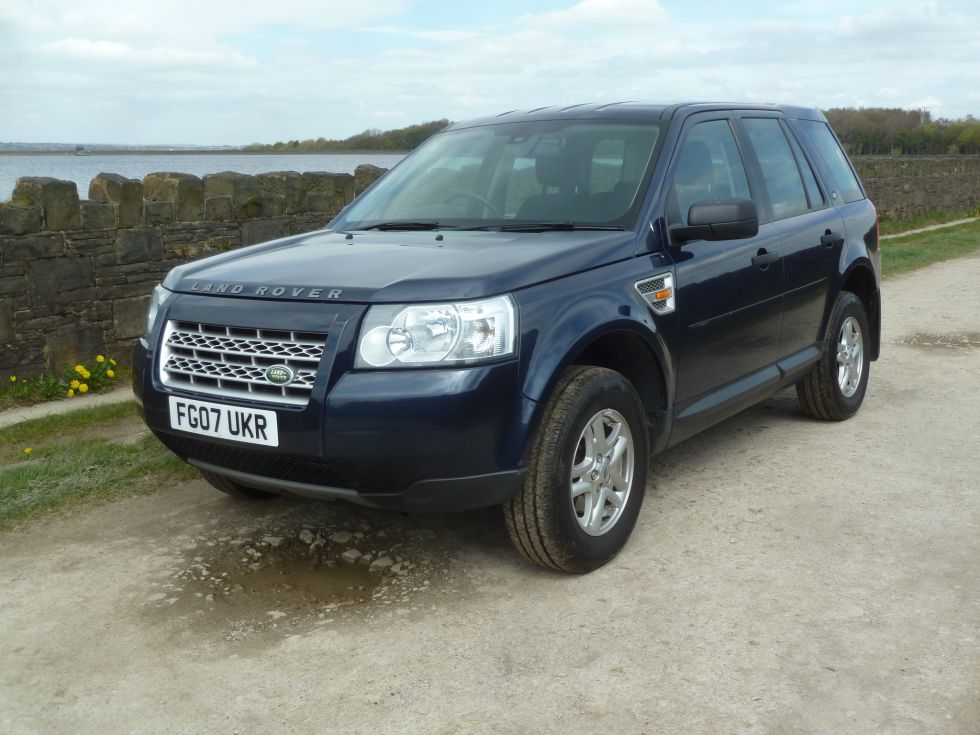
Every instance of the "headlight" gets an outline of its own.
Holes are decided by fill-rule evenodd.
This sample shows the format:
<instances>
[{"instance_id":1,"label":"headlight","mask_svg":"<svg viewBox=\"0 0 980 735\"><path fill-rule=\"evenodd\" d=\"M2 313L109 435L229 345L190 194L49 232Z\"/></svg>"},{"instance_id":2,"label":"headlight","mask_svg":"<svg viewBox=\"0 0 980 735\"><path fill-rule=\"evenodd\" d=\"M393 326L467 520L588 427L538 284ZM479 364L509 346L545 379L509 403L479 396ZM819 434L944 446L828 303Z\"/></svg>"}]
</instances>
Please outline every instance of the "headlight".
<instances>
[{"instance_id":1,"label":"headlight","mask_svg":"<svg viewBox=\"0 0 980 735\"><path fill-rule=\"evenodd\" d=\"M171 293L158 284L152 292L148 308L145 334L149 334L152 330L159 308Z\"/></svg>"},{"instance_id":2,"label":"headlight","mask_svg":"<svg viewBox=\"0 0 980 735\"><path fill-rule=\"evenodd\" d=\"M516 349L516 310L511 296L500 296L490 300L420 305L380 305L371 307L362 326L355 367L393 367L442 363L472 363L513 354Z\"/></svg>"}]
</instances>

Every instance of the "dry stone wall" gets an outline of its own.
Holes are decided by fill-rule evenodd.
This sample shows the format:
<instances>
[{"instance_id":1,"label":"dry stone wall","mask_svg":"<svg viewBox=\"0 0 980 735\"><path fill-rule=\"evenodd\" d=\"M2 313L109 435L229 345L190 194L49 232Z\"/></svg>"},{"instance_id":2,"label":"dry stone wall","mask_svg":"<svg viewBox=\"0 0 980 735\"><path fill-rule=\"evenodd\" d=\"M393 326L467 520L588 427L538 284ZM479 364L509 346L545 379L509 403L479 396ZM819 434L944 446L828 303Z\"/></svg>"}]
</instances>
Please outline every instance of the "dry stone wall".
<instances>
[{"instance_id":1,"label":"dry stone wall","mask_svg":"<svg viewBox=\"0 0 980 735\"><path fill-rule=\"evenodd\" d=\"M384 171L364 164L354 174L274 172L252 176L229 172L200 177L174 172L153 173L138 181L106 172L90 182L87 200L80 200L74 183L47 178L20 178L10 202L0 203L0 373L34 374L106 351L126 360L134 339L141 333L149 292L172 266L228 249L320 228ZM968 212L980 207L980 157L856 157L855 164L882 217L899 220L933 211Z\"/></svg>"},{"instance_id":2,"label":"dry stone wall","mask_svg":"<svg viewBox=\"0 0 980 735\"><path fill-rule=\"evenodd\" d=\"M939 212L957 213L974 212L980 207L980 157L972 156L925 157L901 157L861 156L853 159L870 198L875 204L880 215L885 219L902 220L917 215Z\"/></svg>"},{"instance_id":3,"label":"dry stone wall","mask_svg":"<svg viewBox=\"0 0 980 735\"><path fill-rule=\"evenodd\" d=\"M228 172L198 177L181 173L153 173L140 181L109 173L101 174L90 183L88 200L80 200L75 183L40 177L18 179L11 201L0 204L0 374L32 375L105 352L127 360L134 340L142 333L149 292L174 265L233 248L321 228L385 170L363 164L352 175L324 172L276 172L254 176Z\"/></svg>"}]
</instances>

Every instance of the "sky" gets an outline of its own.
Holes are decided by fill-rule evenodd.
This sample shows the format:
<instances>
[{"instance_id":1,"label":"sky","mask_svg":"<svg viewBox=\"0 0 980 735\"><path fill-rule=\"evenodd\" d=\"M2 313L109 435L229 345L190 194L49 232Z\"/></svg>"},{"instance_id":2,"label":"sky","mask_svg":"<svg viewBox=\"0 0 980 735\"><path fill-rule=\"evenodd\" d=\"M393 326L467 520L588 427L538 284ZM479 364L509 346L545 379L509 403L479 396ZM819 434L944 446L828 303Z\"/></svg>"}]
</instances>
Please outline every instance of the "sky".
<instances>
[{"instance_id":1,"label":"sky","mask_svg":"<svg viewBox=\"0 0 980 735\"><path fill-rule=\"evenodd\" d=\"M440 118L459 120L515 109L585 102L711 100L790 103L816 107L879 106L928 109L935 117L959 118L980 113L980 4L976 0L943 2L800 0L793 2L745 2L646 0L496 0L492 2L427 0L168 0L113 2L105 0L0 0L0 141L87 143L233 145L319 137L342 138L369 128L389 129Z\"/></svg>"}]
</instances>

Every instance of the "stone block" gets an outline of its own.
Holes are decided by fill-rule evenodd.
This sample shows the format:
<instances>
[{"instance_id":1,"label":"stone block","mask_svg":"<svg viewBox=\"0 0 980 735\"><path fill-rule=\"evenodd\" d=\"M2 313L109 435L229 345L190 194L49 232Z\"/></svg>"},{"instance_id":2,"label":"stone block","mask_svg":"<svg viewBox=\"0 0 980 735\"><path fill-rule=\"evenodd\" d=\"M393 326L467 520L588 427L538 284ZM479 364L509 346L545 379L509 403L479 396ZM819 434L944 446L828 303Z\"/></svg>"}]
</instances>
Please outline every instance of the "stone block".
<instances>
[{"instance_id":1,"label":"stone block","mask_svg":"<svg viewBox=\"0 0 980 735\"><path fill-rule=\"evenodd\" d=\"M355 167L354 178L354 189L355 195L359 195L378 179L386 173L388 169L375 166L371 164L362 164Z\"/></svg>"},{"instance_id":2,"label":"stone block","mask_svg":"<svg viewBox=\"0 0 980 735\"><path fill-rule=\"evenodd\" d=\"M185 222L197 222L205 219L205 187L202 178L188 174L168 172L149 173L143 180L144 197L148 200L172 202L174 219Z\"/></svg>"},{"instance_id":3,"label":"stone block","mask_svg":"<svg viewBox=\"0 0 980 735\"><path fill-rule=\"evenodd\" d=\"M330 193L318 191L312 191L307 193L307 209L311 212L321 212L325 213L338 211L334 206L334 196Z\"/></svg>"},{"instance_id":4,"label":"stone block","mask_svg":"<svg viewBox=\"0 0 980 735\"><path fill-rule=\"evenodd\" d=\"M314 196L308 196L307 205L311 211L320 211L335 214L354 199L354 177L349 174L340 174L325 172L308 172L303 174L309 193ZM326 199L326 204L323 197L318 195L324 195Z\"/></svg>"},{"instance_id":5,"label":"stone block","mask_svg":"<svg viewBox=\"0 0 980 735\"><path fill-rule=\"evenodd\" d=\"M0 343L8 343L14 341L13 315L11 303L9 299L0 299Z\"/></svg>"},{"instance_id":6,"label":"stone block","mask_svg":"<svg viewBox=\"0 0 980 735\"><path fill-rule=\"evenodd\" d=\"M104 352L104 338L101 326L96 324L73 323L48 331L45 338L45 353L48 370L53 371L59 371L66 365L70 365L82 361L89 361L96 355Z\"/></svg>"},{"instance_id":7,"label":"stone block","mask_svg":"<svg viewBox=\"0 0 980 735\"><path fill-rule=\"evenodd\" d=\"M117 227L122 228L134 227L140 225L143 211L143 186L141 181L124 177L118 174L106 173L100 173L90 182L89 191L89 200L114 204L117 212Z\"/></svg>"},{"instance_id":8,"label":"stone block","mask_svg":"<svg viewBox=\"0 0 980 735\"><path fill-rule=\"evenodd\" d=\"M143 219L145 224L149 226L174 223L174 203L170 201L154 201L146 200L144 203L144 212Z\"/></svg>"},{"instance_id":9,"label":"stone block","mask_svg":"<svg viewBox=\"0 0 980 735\"><path fill-rule=\"evenodd\" d=\"M274 217L279 217L283 215L285 201L285 197L280 194L271 193L267 192L263 192L260 198L262 206L261 216L265 218Z\"/></svg>"},{"instance_id":10,"label":"stone block","mask_svg":"<svg viewBox=\"0 0 980 735\"><path fill-rule=\"evenodd\" d=\"M249 245L285 237L288 233L288 223L280 219L273 219L271 220L258 220L242 223L242 245Z\"/></svg>"},{"instance_id":11,"label":"stone block","mask_svg":"<svg viewBox=\"0 0 980 735\"><path fill-rule=\"evenodd\" d=\"M66 306L76 301L79 297L71 292L94 287L94 264L90 258L65 255L59 258L38 259L30 264L29 279L32 305L36 307L43 305L58 307Z\"/></svg>"},{"instance_id":12,"label":"stone block","mask_svg":"<svg viewBox=\"0 0 980 735\"><path fill-rule=\"evenodd\" d=\"M113 301L113 325L115 338L137 338L143 333L146 322L146 317L149 300L149 294L135 298L121 299Z\"/></svg>"},{"instance_id":13,"label":"stone block","mask_svg":"<svg viewBox=\"0 0 980 735\"><path fill-rule=\"evenodd\" d=\"M128 263L144 261L154 261L160 259L163 254L163 242L159 230L151 227L135 228L119 232L116 241L116 259L118 263Z\"/></svg>"},{"instance_id":14,"label":"stone block","mask_svg":"<svg viewBox=\"0 0 980 735\"><path fill-rule=\"evenodd\" d=\"M300 173L293 171L282 171L259 174L255 177L263 191L284 196L284 207L283 211L287 214L293 214L305 211L307 190L305 181Z\"/></svg>"},{"instance_id":15,"label":"stone block","mask_svg":"<svg viewBox=\"0 0 980 735\"><path fill-rule=\"evenodd\" d=\"M42 224L43 229L58 231L79 229L80 224L80 210L78 192L74 182L45 177L22 177L17 180L12 198L14 204L39 205L43 211Z\"/></svg>"},{"instance_id":16,"label":"stone block","mask_svg":"<svg viewBox=\"0 0 980 735\"><path fill-rule=\"evenodd\" d=\"M27 280L26 276L21 275L19 276L10 276L0 277L0 297L9 296L9 297L22 296L27 292Z\"/></svg>"},{"instance_id":17,"label":"stone block","mask_svg":"<svg viewBox=\"0 0 980 735\"><path fill-rule=\"evenodd\" d=\"M234 216L232 197L228 195L209 197L205 200L205 217L207 221L220 222L227 222L233 220Z\"/></svg>"},{"instance_id":18,"label":"stone block","mask_svg":"<svg viewBox=\"0 0 980 735\"><path fill-rule=\"evenodd\" d=\"M110 203L96 202L88 200L84 200L80 203L81 215L81 228L87 230L94 230L115 228L116 224L116 210L114 205Z\"/></svg>"},{"instance_id":19,"label":"stone block","mask_svg":"<svg viewBox=\"0 0 980 735\"><path fill-rule=\"evenodd\" d=\"M216 174L212 174L204 176L205 198L210 198L224 195L231 196L234 218L247 219L261 216L262 210L261 196L262 190L257 181L254 177L234 172L222 172Z\"/></svg>"},{"instance_id":20,"label":"stone block","mask_svg":"<svg viewBox=\"0 0 980 735\"><path fill-rule=\"evenodd\" d=\"M42 258L51 258L65 254L65 236L60 233L40 233L40 234L9 238L3 241L2 248L5 264L21 261L27 262Z\"/></svg>"},{"instance_id":21,"label":"stone block","mask_svg":"<svg viewBox=\"0 0 980 735\"><path fill-rule=\"evenodd\" d=\"M35 204L18 205L10 203L0 203L0 234L21 235L40 232L42 224L42 210L40 206Z\"/></svg>"}]
</instances>

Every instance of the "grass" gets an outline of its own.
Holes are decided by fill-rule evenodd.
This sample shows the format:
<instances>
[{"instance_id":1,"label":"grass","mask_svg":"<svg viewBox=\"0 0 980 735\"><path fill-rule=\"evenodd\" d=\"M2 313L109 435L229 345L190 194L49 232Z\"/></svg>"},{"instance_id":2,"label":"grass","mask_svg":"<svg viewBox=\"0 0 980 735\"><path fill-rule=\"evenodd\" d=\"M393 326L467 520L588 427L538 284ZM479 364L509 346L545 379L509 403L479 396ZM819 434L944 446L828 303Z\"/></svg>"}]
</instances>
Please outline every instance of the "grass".
<instances>
[{"instance_id":1,"label":"grass","mask_svg":"<svg viewBox=\"0 0 980 735\"><path fill-rule=\"evenodd\" d=\"M139 412L134 402L90 409L26 422L0 430L0 524L0 529L15 526L38 517L86 503L104 501L123 496L157 491L165 478L190 479L196 475L196 471L176 458L151 434L132 444L114 443L111 437L113 428L118 432L121 424L130 424Z\"/></svg>"},{"instance_id":2,"label":"grass","mask_svg":"<svg viewBox=\"0 0 980 735\"><path fill-rule=\"evenodd\" d=\"M980 216L980 207L974 210L953 213L938 211L922 214L899 220L883 219L879 224L880 235L893 235L937 224L941 224L967 218Z\"/></svg>"},{"instance_id":3,"label":"grass","mask_svg":"<svg viewBox=\"0 0 980 735\"><path fill-rule=\"evenodd\" d=\"M882 242L881 246L883 275L887 277L914 270L936 263L980 251L980 221L954 227L912 235Z\"/></svg>"}]
</instances>

